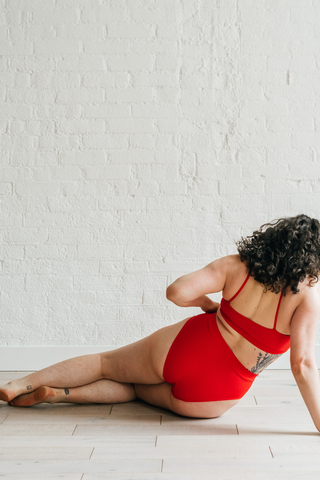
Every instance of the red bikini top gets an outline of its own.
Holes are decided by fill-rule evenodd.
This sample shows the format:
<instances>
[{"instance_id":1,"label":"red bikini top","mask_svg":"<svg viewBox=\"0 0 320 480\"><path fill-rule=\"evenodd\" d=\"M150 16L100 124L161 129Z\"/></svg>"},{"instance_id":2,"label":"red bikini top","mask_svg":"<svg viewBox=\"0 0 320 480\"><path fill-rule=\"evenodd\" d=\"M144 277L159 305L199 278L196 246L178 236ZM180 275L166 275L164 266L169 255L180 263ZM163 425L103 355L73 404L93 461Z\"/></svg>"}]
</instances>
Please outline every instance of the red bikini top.
<instances>
[{"instance_id":1,"label":"red bikini top","mask_svg":"<svg viewBox=\"0 0 320 480\"><path fill-rule=\"evenodd\" d=\"M277 309L273 328L271 329L260 325L239 313L231 307L230 302L242 291L250 276L249 274L245 281L235 295L228 301L223 298L222 297L220 309L224 319L230 326L247 340L258 348L266 352L273 354L281 354L287 351L290 347L290 335L286 335L279 332L276 329L277 320L280 304L282 297L282 293L281 293Z\"/></svg>"}]
</instances>

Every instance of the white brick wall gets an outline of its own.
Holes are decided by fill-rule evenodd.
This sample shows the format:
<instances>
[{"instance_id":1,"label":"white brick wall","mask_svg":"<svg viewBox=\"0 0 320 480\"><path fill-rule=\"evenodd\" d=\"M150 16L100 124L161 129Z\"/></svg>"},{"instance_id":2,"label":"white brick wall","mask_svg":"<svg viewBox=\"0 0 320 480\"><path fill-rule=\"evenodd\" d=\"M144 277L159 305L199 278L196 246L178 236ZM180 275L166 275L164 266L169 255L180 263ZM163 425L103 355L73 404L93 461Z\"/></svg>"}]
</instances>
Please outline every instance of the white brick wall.
<instances>
[{"instance_id":1,"label":"white brick wall","mask_svg":"<svg viewBox=\"0 0 320 480\"><path fill-rule=\"evenodd\" d=\"M0 156L0 299L1 345L118 345L136 340L158 328L197 313L197 309L179 309L165 299L166 286L178 276L201 267L219 256L236 252L234 241L271 219L303 212L320 218L319 51L320 3L316 0L0 0Z\"/></svg>"}]
</instances>

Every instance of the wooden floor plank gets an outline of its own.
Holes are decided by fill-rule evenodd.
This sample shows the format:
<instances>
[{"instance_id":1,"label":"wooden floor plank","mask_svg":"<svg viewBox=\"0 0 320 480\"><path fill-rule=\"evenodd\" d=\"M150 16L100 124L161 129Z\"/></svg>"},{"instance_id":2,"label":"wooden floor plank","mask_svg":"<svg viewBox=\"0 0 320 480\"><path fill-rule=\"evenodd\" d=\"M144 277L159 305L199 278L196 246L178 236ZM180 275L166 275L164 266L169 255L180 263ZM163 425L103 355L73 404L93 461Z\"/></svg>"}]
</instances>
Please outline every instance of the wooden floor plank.
<instances>
[{"instance_id":1,"label":"wooden floor plank","mask_svg":"<svg viewBox=\"0 0 320 480\"><path fill-rule=\"evenodd\" d=\"M136 401L132 402L119 404L114 404L111 412L111 416L120 415L118 416L127 415L148 415L146 414L155 415L168 415L170 416L175 415L171 411L164 409L158 408L140 401Z\"/></svg>"},{"instance_id":2,"label":"wooden floor plank","mask_svg":"<svg viewBox=\"0 0 320 480\"><path fill-rule=\"evenodd\" d=\"M38 474L34 473L13 474L11 473L1 473L1 479L10 480L43 480L41 479L48 480L57 480L57 474L43 473ZM83 480L83 473L78 473L68 474L60 473L58 478L64 480Z\"/></svg>"},{"instance_id":3,"label":"wooden floor plank","mask_svg":"<svg viewBox=\"0 0 320 480\"><path fill-rule=\"evenodd\" d=\"M204 459L211 459L250 458L254 457L267 459L271 457L270 448L266 445L250 445L250 448L246 445L239 443L236 445L230 442L228 446L226 445L203 446L167 445L148 446L148 447L143 446L117 449L112 447L95 447L91 458L95 460L98 459L121 458L121 455L126 458L159 458L165 459L170 458L181 459L182 462L186 459L196 459L200 461Z\"/></svg>"},{"instance_id":4,"label":"wooden floor plank","mask_svg":"<svg viewBox=\"0 0 320 480\"><path fill-rule=\"evenodd\" d=\"M33 448L44 447L95 447L99 446L114 447L121 451L122 448L134 447L138 445L155 447L156 441L156 436L77 436L34 436L30 437L26 436L0 436L0 449L3 447L12 447L16 448L32 446Z\"/></svg>"},{"instance_id":5,"label":"wooden floor plank","mask_svg":"<svg viewBox=\"0 0 320 480\"><path fill-rule=\"evenodd\" d=\"M229 446L232 448L243 446L249 451L257 445L260 447L278 446L276 447L299 444L303 444L307 450L309 444L316 447L320 444L320 435L298 435L282 434L278 432L274 435L256 435L256 437L239 435L188 435L146 436L74 436L14 436L0 437L0 450L5 447L18 449L27 447L31 447L35 449L39 447L73 448L80 447L104 447L118 456L119 453L138 447L152 451L156 446L171 449L178 447L181 450L190 448L196 451L203 448L213 448L222 446L227 450Z\"/></svg>"},{"instance_id":6,"label":"wooden floor plank","mask_svg":"<svg viewBox=\"0 0 320 480\"><path fill-rule=\"evenodd\" d=\"M303 400L301 396L279 395L256 395L255 397L257 405L305 405Z\"/></svg>"},{"instance_id":7,"label":"wooden floor plank","mask_svg":"<svg viewBox=\"0 0 320 480\"><path fill-rule=\"evenodd\" d=\"M160 473L162 466L162 459L150 459L146 458L142 459L129 459L123 458L121 459L110 459L105 461L101 460L60 460L59 462L52 460L4 460L0 460L0 468L1 474L8 473L25 474L47 472L58 474L75 473L95 473L120 472L139 472Z\"/></svg>"},{"instance_id":8,"label":"wooden floor plank","mask_svg":"<svg viewBox=\"0 0 320 480\"><path fill-rule=\"evenodd\" d=\"M236 425L194 425L190 424L172 425L165 426L165 425L156 426L142 425L137 424L135 425L121 425L117 426L113 425L107 426L95 426L77 425L77 426L73 435L78 436L76 435L86 436L91 435L95 436L100 435L106 436L127 435L145 436L156 435L176 435L180 434L189 435L237 435Z\"/></svg>"},{"instance_id":9,"label":"wooden floor plank","mask_svg":"<svg viewBox=\"0 0 320 480\"><path fill-rule=\"evenodd\" d=\"M185 417L175 416L164 416L162 421L163 425L210 425L214 426L221 425L229 425L236 424L240 421L249 425L254 424L269 424L271 420L274 423L278 422L280 424L302 423L306 424L312 421L308 412L304 405L274 405L241 406L237 405L219 417L211 419L190 419Z\"/></svg>"},{"instance_id":10,"label":"wooden floor plank","mask_svg":"<svg viewBox=\"0 0 320 480\"><path fill-rule=\"evenodd\" d=\"M72 425L52 425L48 424L44 425L25 425L21 424L19 425L0 425L0 436L14 436L18 435L20 436L24 435L29 436L39 436L44 435L49 436L54 435L58 435L62 436L67 435L72 435L76 427L76 424Z\"/></svg>"},{"instance_id":11,"label":"wooden floor plank","mask_svg":"<svg viewBox=\"0 0 320 480\"><path fill-rule=\"evenodd\" d=\"M170 445L174 447L175 445L189 447L187 446L197 447L202 446L207 447L211 447L222 445L227 449L229 445L232 446L245 445L249 450L252 445L253 449L257 445L263 446L284 445L288 444L291 445L303 443L307 445L318 445L320 442L320 435L318 435L314 432L306 435L303 431L299 432L294 430L287 432L284 428L281 432L281 425L277 430L266 432L259 428L259 427L250 434L246 435L241 434L236 436L196 435L161 435L157 437L157 446Z\"/></svg>"},{"instance_id":12,"label":"wooden floor plank","mask_svg":"<svg viewBox=\"0 0 320 480\"><path fill-rule=\"evenodd\" d=\"M197 472L192 473L188 472L178 473L153 473L151 479L150 474L146 473L133 474L109 473L108 474L107 480L200 480L252 480L270 480L270 474L267 472L263 472L260 470L244 472L235 471L233 472L215 471L214 469L208 473L203 472L200 477ZM276 471L276 480L317 480L319 475L319 471L311 472L286 472ZM95 474L85 473L82 480L106 480L106 476L103 474Z\"/></svg>"},{"instance_id":13,"label":"wooden floor plank","mask_svg":"<svg viewBox=\"0 0 320 480\"><path fill-rule=\"evenodd\" d=\"M96 416L91 416L90 414L74 415L60 415L58 411L56 415L41 415L35 414L22 417L24 425L59 424L101 425L126 425L130 424L149 425L160 425L161 415L136 415L108 416L104 417ZM9 414L2 424L5 425L17 425L21 424L21 416L13 415Z\"/></svg>"},{"instance_id":14,"label":"wooden floor plank","mask_svg":"<svg viewBox=\"0 0 320 480\"><path fill-rule=\"evenodd\" d=\"M26 418L30 416L34 417L37 416L49 416L53 417L60 416L68 417L73 416L82 416L87 417L91 416L100 417L107 417L110 415L112 408L112 404L93 404L83 405L68 403L61 403L51 404L46 403L26 408L22 407L16 407L8 406L6 412L10 413L11 416L16 416L22 418Z\"/></svg>"},{"instance_id":15,"label":"wooden floor plank","mask_svg":"<svg viewBox=\"0 0 320 480\"><path fill-rule=\"evenodd\" d=\"M253 384L249 391L251 395L258 396L266 396L270 395L275 396L299 396L301 395L297 386L281 385L275 385L269 384L271 385L263 384L257 385Z\"/></svg>"},{"instance_id":16,"label":"wooden floor plank","mask_svg":"<svg viewBox=\"0 0 320 480\"><path fill-rule=\"evenodd\" d=\"M305 459L292 457L278 460L274 458L266 459L257 458L245 459L239 459L235 458L227 459L201 459L201 461L194 459L185 459L182 463L180 459L165 459L163 463L163 472L170 473L197 472L199 476L204 472L215 472L220 471L221 475L232 473L249 471L252 470L268 471L271 473L277 472L278 470L292 472L298 471L302 473L318 471L318 476L320 469L320 456L315 455L311 461L310 456Z\"/></svg>"},{"instance_id":17,"label":"wooden floor plank","mask_svg":"<svg viewBox=\"0 0 320 480\"><path fill-rule=\"evenodd\" d=\"M46 447L38 446L36 449L32 447L19 447L18 449L14 447L10 447L1 447L0 454L0 461L5 460L15 459L19 460L32 459L30 460L39 459L55 460L60 461L60 460L77 459L81 460L84 459L89 459L92 454L93 448L89 447L52 447L54 446Z\"/></svg>"},{"instance_id":18,"label":"wooden floor plank","mask_svg":"<svg viewBox=\"0 0 320 480\"><path fill-rule=\"evenodd\" d=\"M251 436L257 438L270 438L270 436L276 436L279 440L284 439L289 435L297 438L298 441L306 441L308 438L314 440L315 438L320 440L320 434L316 429L312 421L308 421L307 423L284 423L286 424L279 423L275 423L272 419L269 423L252 425L253 424L242 423L238 423L237 426L240 436L245 437Z\"/></svg>"},{"instance_id":19,"label":"wooden floor plank","mask_svg":"<svg viewBox=\"0 0 320 480\"><path fill-rule=\"evenodd\" d=\"M309 460L309 461L313 462L315 457L320 457L320 438L317 443L309 444L298 442L289 444L285 444L275 443L277 441L271 442L270 450L274 458L278 459L299 458L303 461Z\"/></svg>"}]
</instances>

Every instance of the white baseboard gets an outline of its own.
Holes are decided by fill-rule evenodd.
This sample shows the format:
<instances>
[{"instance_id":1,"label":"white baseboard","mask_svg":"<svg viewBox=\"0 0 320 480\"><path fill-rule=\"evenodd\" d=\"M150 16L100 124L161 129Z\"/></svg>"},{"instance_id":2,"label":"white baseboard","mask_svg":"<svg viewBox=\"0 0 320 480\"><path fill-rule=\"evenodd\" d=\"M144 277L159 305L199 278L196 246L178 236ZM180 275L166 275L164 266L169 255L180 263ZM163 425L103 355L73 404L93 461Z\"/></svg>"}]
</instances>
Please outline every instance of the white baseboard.
<instances>
[{"instance_id":1,"label":"white baseboard","mask_svg":"<svg viewBox=\"0 0 320 480\"><path fill-rule=\"evenodd\" d=\"M89 354L97 353L114 349L119 347L105 346L54 346L6 347L0 347L0 371L32 371L39 370L55 363L74 357ZM290 353L288 351L267 368L270 369L290 369L290 363L289 359ZM320 345L316 345L315 351L318 368L320 368Z\"/></svg>"}]
</instances>

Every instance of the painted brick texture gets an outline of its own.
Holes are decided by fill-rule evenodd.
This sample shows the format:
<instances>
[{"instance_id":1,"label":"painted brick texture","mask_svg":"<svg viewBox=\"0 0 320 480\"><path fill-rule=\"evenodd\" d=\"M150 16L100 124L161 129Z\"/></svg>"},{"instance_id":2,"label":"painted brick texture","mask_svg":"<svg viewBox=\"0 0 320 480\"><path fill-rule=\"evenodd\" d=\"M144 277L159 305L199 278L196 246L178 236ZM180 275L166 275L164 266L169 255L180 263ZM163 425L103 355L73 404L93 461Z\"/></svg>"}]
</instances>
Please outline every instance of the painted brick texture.
<instances>
[{"instance_id":1,"label":"painted brick texture","mask_svg":"<svg viewBox=\"0 0 320 480\"><path fill-rule=\"evenodd\" d=\"M191 308L182 310L165 299L166 286L178 276L200 268L219 256L236 252L234 241L271 219L303 212L320 218L320 75L320 2L310 0L0 0L0 239L0 345L119 345L137 340L159 328L199 312Z\"/></svg>"}]
</instances>

